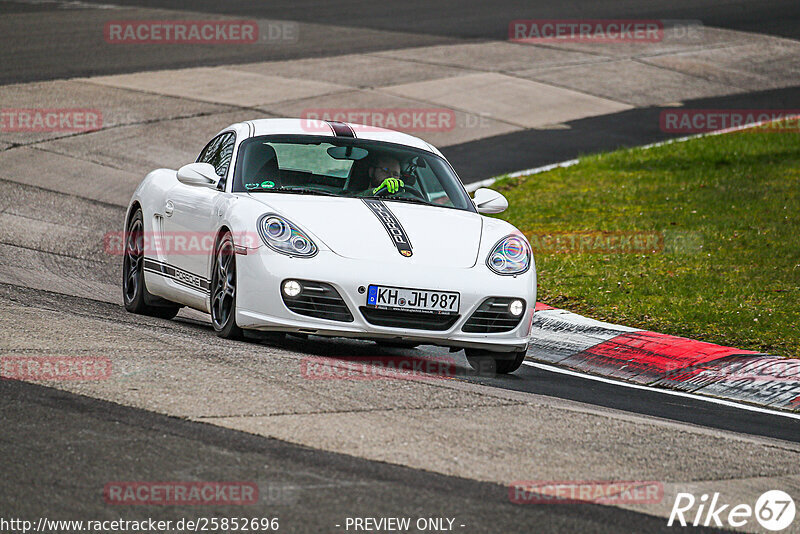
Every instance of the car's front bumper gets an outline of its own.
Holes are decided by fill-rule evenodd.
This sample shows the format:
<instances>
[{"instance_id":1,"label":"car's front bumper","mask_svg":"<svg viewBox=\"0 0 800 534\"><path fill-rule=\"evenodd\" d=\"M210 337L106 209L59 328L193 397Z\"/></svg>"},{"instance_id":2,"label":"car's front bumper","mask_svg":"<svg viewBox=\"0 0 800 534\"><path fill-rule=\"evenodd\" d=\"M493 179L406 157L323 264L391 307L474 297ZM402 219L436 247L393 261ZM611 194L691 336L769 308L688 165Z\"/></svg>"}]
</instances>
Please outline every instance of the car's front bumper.
<instances>
[{"instance_id":1,"label":"car's front bumper","mask_svg":"<svg viewBox=\"0 0 800 534\"><path fill-rule=\"evenodd\" d=\"M508 352L527 349L536 299L536 282L535 267L518 276L499 276L493 273L481 262L471 268L438 268L409 264L367 262L345 258L328 251L321 251L312 259L294 258L276 253L264 247L249 250L247 255L237 255L237 325L246 329L289 332L379 340L398 340L454 347L477 348ZM447 330L434 330L380 326L368 322L359 308L365 305L367 296L358 289L376 285L459 292L460 296L459 319ZM331 284L338 292L354 318L352 322L335 321L301 315L289 310L281 296L281 283L287 279L311 280ZM510 297L524 299L527 306L518 325L512 331L496 333L471 333L462 331L463 325L487 297Z\"/></svg>"}]
</instances>

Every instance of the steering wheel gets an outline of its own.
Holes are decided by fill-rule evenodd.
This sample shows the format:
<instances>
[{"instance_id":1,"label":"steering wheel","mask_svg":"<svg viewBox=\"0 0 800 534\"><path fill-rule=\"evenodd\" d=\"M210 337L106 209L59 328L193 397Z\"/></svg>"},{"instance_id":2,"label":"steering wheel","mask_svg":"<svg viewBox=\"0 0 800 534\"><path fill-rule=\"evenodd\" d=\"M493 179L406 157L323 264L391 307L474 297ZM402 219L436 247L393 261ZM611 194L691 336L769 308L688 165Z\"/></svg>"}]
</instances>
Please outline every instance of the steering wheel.
<instances>
[{"instance_id":1,"label":"steering wheel","mask_svg":"<svg viewBox=\"0 0 800 534\"><path fill-rule=\"evenodd\" d=\"M420 192L413 188L403 186L399 186L398 190L395 194L403 193L407 193L418 198L427 202L427 199ZM389 196L387 185L383 185L378 191L373 194L376 196Z\"/></svg>"}]
</instances>

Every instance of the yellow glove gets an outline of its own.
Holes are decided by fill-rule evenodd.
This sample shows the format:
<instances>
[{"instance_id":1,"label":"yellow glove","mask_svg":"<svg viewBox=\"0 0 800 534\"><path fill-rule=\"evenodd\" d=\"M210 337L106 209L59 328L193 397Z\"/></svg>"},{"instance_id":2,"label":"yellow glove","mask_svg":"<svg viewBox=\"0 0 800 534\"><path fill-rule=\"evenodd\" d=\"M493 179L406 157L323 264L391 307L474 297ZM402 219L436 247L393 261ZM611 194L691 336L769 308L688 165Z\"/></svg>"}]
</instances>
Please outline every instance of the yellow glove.
<instances>
[{"instance_id":1,"label":"yellow glove","mask_svg":"<svg viewBox=\"0 0 800 534\"><path fill-rule=\"evenodd\" d=\"M387 178L376 188L373 190L373 194L375 194L385 186L390 194L394 194L398 192L399 188L405 186L402 180L395 178Z\"/></svg>"}]
</instances>

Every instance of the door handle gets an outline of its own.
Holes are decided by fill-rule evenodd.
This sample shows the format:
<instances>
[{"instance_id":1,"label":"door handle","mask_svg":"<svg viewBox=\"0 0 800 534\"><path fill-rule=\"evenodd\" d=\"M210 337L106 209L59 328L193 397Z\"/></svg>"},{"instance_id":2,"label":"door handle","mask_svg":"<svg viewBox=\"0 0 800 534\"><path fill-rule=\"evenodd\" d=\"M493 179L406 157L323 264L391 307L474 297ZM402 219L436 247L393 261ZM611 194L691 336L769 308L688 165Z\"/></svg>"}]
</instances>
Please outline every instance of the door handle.
<instances>
[{"instance_id":1,"label":"door handle","mask_svg":"<svg viewBox=\"0 0 800 534\"><path fill-rule=\"evenodd\" d=\"M174 205L173 201L169 200L167 200L165 207L165 215L169 217L173 214L174 209Z\"/></svg>"}]
</instances>

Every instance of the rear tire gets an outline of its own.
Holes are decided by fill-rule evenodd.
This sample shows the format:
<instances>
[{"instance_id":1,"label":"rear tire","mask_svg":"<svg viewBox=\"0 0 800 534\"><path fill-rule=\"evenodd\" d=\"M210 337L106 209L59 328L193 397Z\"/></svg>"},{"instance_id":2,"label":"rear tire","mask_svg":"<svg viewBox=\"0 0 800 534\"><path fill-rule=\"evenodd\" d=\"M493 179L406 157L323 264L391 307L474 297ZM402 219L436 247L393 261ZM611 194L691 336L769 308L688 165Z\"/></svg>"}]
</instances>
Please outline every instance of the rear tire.
<instances>
[{"instance_id":1,"label":"rear tire","mask_svg":"<svg viewBox=\"0 0 800 534\"><path fill-rule=\"evenodd\" d=\"M526 351L520 351L509 353L500 353L492 351L477 349L465 349L466 357L471 366L482 375L486 374L490 375L497 374L509 374L519 369L525 359Z\"/></svg>"},{"instance_id":2,"label":"rear tire","mask_svg":"<svg viewBox=\"0 0 800 534\"><path fill-rule=\"evenodd\" d=\"M126 310L132 313L141 314L166 319L172 319L177 314L181 307L148 292L145 284L143 267L144 263L144 232L143 217L141 209L137 209L129 221L124 236L123 277L123 299Z\"/></svg>"},{"instance_id":3,"label":"rear tire","mask_svg":"<svg viewBox=\"0 0 800 534\"><path fill-rule=\"evenodd\" d=\"M215 254L211 285L211 314L213 326L218 336L228 339L243 339L243 330L237 326L235 318L237 281L235 252L233 239L230 232L226 231L220 238L215 248Z\"/></svg>"}]
</instances>

